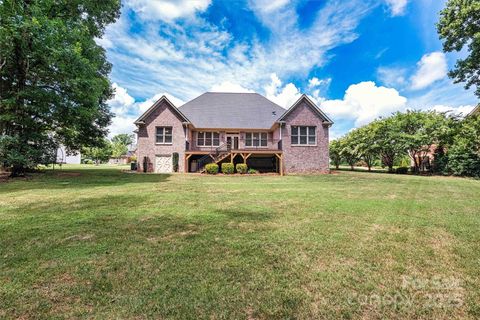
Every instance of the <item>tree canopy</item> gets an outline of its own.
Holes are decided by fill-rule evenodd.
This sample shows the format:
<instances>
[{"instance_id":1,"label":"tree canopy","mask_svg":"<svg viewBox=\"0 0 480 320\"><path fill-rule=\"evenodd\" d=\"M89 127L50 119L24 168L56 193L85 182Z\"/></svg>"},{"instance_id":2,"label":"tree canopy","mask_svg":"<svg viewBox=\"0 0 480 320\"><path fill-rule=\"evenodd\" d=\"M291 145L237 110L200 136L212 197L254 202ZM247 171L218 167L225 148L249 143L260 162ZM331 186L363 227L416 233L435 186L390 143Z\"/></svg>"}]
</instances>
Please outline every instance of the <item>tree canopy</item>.
<instances>
[{"instance_id":1,"label":"tree canopy","mask_svg":"<svg viewBox=\"0 0 480 320\"><path fill-rule=\"evenodd\" d=\"M387 167L389 172L394 172L394 166L401 166L395 170L399 172L406 172L411 163L412 172L417 173L427 170L435 173L471 176L480 177L480 116L471 116L464 118L433 111L408 111L403 113L399 112L393 114L389 117L378 119L365 126L352 130L341 138L331 141L330 146L330 159L337 169L341 163L349 165L353 171L355 165L365 165L370 169L376 163L380 162L383 166ZM425 169L425 163L430 165Z\"/></svg>"},{"instance_id":2,"label":"tree canopy","mask_svg":"<svg viewBox=\"0 0 480 320\"><path fill-rule=\"evenodd\" d=\"M44 161L44 154L61 144L72 150L77 150L84 146L93 146L101 144L112 116L106 101L111 97L112 91L108 77L111 67L106 58L104 49L95 43L95 39L102 36L106 25L115 21L120 14L120 0L5 0L0 2L0 132L2 136L0 160L2 164L13 168L13 174Z\"/></svg>"},{"instance_id":3,"label":"tree canopy","mask_svg":"<svg viewBox=\"0 0 480 320\"><path fill-rule=\"evenodd\" d=\"M464 59L457 60L455 67L449 72L449 76L454 79L454 83L464 82L467 89L472 86L476 86L476 95L480 98L480 1L476 0L448 0L445 7L440 13L440 20L437 25L437 29L441 40L443 40L443 49L445 52L460 51L465 47L468 52L468 56Z\"/></svg>"}]
</instances>

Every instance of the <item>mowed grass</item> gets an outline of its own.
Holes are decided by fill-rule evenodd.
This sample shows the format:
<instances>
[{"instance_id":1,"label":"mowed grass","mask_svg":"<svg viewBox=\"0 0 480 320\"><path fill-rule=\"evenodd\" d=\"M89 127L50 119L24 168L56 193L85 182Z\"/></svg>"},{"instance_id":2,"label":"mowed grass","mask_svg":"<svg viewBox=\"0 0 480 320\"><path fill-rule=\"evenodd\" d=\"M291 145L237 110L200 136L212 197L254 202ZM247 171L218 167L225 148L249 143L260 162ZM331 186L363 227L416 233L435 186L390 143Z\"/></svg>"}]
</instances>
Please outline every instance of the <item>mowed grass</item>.
<instances>
[{"instance_id":1,"label":"mowed grass","mask_svg":"<svg viewBox=\"0 0 480 320\"><path fill-rule=\"evenodd\" d=\"M115 167L76 166L34 175L31 179L0 183L0 318L193 319L227 319L416 318L429 319L480 318L480 181L468 179L343 172L314 176L224 176L128 174Z\"/></svg>"}]
</instances>

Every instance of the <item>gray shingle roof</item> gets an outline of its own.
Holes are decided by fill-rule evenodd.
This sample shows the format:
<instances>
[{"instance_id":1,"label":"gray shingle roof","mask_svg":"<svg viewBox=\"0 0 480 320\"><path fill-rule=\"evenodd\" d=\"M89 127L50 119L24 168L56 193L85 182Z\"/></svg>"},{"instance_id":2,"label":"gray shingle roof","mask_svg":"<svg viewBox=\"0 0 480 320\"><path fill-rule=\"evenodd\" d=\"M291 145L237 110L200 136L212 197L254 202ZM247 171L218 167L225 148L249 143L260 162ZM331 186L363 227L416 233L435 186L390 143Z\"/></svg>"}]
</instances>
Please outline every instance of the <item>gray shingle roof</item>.
<instances>
[{"instance_id":1,"label":"gray shingle roof","mask_svg":"<svg viewBox=\"0 0 480 320\"><path fill-rule=\"evenodd\" d=\"M255 93L225 93L207 92L188 102L178 108L191 122L196 128L221 128L256 129L270 129L274 123L286 110L259 94Z\"/></svg>"}]
</instances>

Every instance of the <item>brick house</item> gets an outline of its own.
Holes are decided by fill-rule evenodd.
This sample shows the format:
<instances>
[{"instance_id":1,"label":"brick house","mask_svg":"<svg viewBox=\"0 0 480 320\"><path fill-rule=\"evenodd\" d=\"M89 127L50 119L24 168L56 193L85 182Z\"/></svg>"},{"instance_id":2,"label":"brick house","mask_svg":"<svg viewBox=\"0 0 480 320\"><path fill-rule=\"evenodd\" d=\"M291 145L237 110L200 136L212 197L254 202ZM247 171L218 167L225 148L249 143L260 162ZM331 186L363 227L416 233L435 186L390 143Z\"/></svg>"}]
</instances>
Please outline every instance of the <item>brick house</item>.
<instances>
[{"instance_id":1,"label":"brick house","mask_svg":"<svg viewBox=\"0 0 480 320\"><path fill-rule=\"evenodd\" d=\"M220 164L224 162L243 163L262 172L294 173L303 172L329 172L329 129L333 122L304 94L287 110L256 93L219 93L207 92L179 107L174 106L164 95L135 121L137 128L137 155L139 171L164 173L173 172L173 154L178 153L178 172L201 172L206 164L213 162Z\"/></svg>"}]
</instances>

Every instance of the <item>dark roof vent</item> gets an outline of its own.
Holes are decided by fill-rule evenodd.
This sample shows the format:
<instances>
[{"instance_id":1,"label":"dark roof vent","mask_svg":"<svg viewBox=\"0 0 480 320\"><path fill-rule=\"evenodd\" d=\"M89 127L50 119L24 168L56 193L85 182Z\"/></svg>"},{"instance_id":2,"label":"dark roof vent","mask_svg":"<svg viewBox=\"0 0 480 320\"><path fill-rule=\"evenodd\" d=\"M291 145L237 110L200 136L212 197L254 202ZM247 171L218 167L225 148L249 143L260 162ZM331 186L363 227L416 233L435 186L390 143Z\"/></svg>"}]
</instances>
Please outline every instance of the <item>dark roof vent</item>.
<instances>
[{"instance_id":1,"label":"dark roof vent","mask_svg":"<svg viewBox=\"0 0 480 320\"><path fill-rule=\"evenodd\" d=\"M272 111L272 116L275 116L276 115L276 111Z\"/></svg>"}]
</instances>

